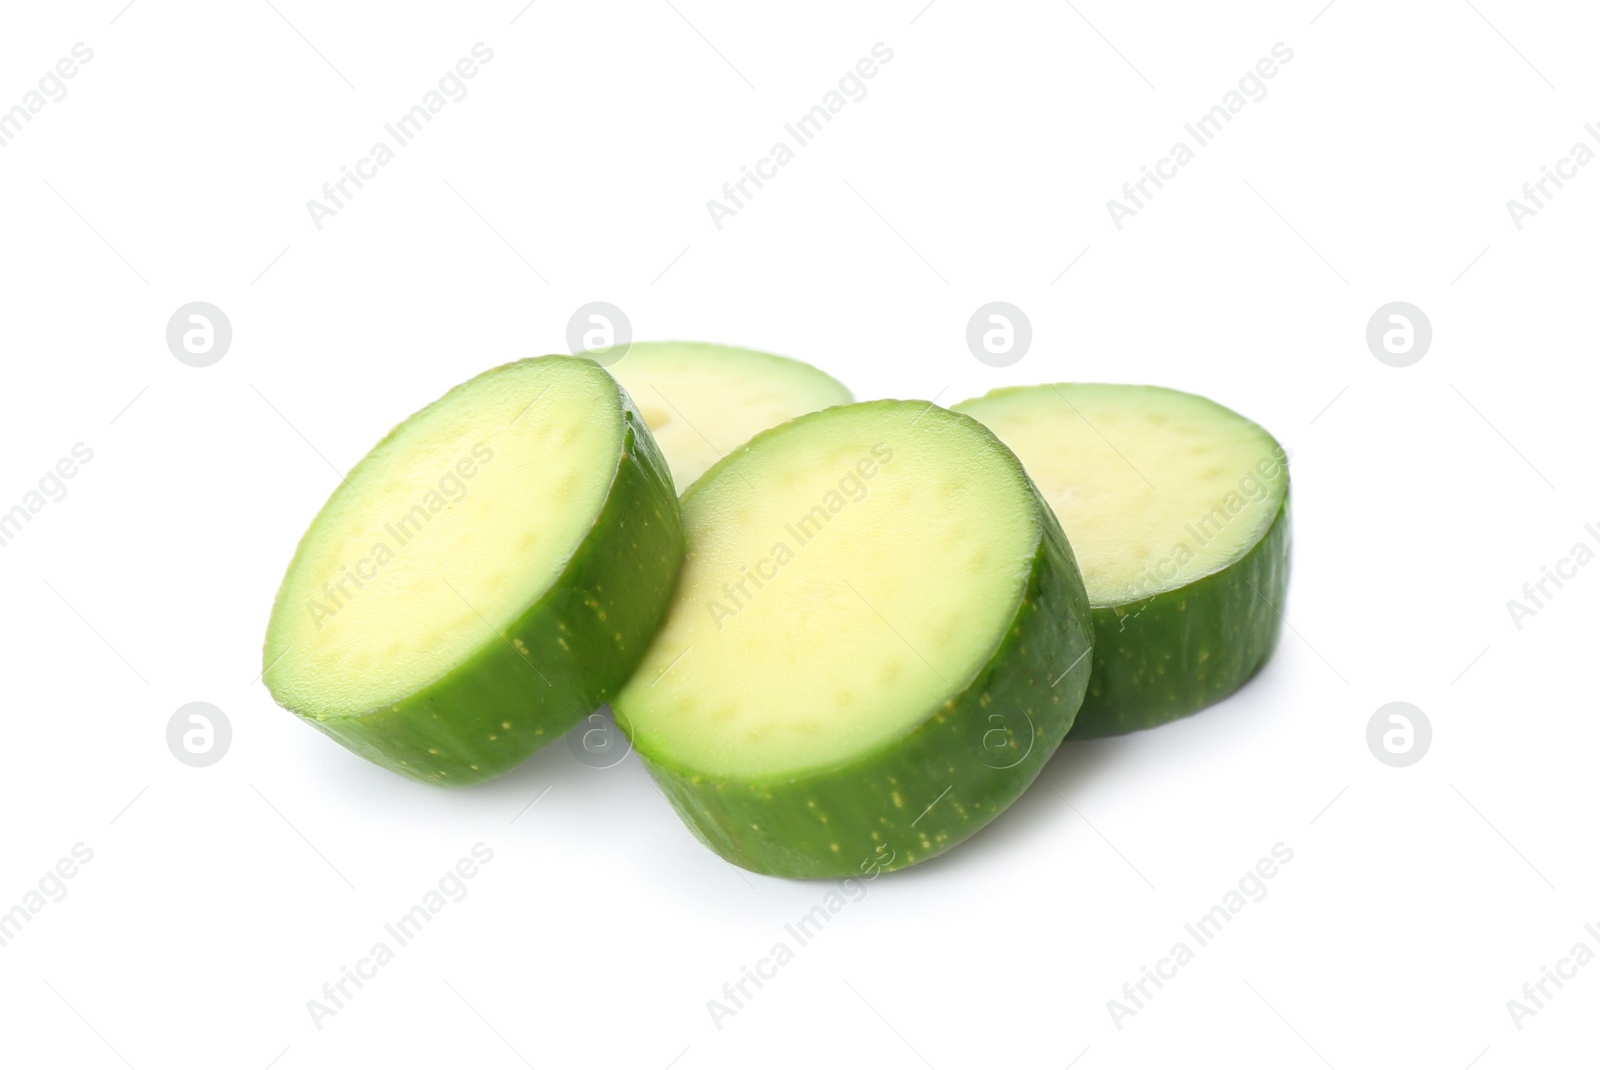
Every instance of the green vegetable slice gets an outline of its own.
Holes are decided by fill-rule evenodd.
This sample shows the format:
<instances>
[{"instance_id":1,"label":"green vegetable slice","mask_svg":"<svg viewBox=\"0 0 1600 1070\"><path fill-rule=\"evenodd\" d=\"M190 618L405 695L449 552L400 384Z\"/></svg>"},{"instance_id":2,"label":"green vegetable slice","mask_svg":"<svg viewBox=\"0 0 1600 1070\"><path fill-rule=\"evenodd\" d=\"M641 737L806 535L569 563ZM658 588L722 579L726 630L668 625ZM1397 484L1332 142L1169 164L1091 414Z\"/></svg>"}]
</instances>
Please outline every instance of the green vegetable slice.
<instances>
[{"instance_id":1,"label":"green vegetable slice","mask_svg":"<svg viewBox=\"0 0 1600 1070\"><path fill-rule=\"evenodd\" d=\"M1266 661L1278 642L1289 574L1290 546L1288 454L1267 431L1236 413L1202 397L1160 387L1095 384L1056 384L1002 389L954 407L983 421L1018 454L1071 539L1095 613L1094 672L1071 738L1108 735L1152 727L1193 713L1238 690Z\"/></svg>"},{"instance_id":2,"label":"green vegetable slice","mask_svg":"<svg viewBox=\"0 0 1600 1070\"><path fill-rule=\"evenodd\" d=\"M623 357L607 367L638 404L669 465L680 494L721 457L764 430L803 414L852 401L849 390L829 375L803 362L753 350L695 342L647 342L631 344Z\"/></svg>"},{"instance_id":3,"label":"green vegetable slice","mask_svg":"<svg viewBox=\"0 0 1600 1070\"><path fill-rule=\"evenodd\" d=\"M636 407L600 366L584 358L543 357L501 366L462 384L400 424L348 474L303 536L272 610L264 652L264 680L275 700L360 755L411 778L462 785L503 773L606 701L634 669L666 609L682 556L682 523L666 466Z\"/></svg>"},{"instance_id":4,"label":"green vegetable slice","mask_svg":"<svg viewBox=\"0 0 1600 1070\"><path fill-rule=\"evenodd\" d=\"M688 553L672 607L647 656L612 705L648 768L688 825L725 859L758 872L794 877L835 877L900 868L939 854L982 828L1021 794L1065 735L1088 682L1090 631L1088 601L1067 540L1013 454L976 421L921 402L884 401L829 408L766 431L713 467L682 499Z\"/></svg>"}]
</instances>

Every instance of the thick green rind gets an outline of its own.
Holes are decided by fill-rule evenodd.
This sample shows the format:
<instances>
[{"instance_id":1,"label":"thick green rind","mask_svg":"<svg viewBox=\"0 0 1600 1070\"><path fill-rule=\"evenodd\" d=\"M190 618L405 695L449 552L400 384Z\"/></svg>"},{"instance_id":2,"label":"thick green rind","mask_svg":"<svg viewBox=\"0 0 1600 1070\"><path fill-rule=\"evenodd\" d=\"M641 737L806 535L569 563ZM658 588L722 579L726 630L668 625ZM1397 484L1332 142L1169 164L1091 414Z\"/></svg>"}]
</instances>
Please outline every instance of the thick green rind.
<instances>
[{"instance_id":1,"label":"thick green rind","mask_svg":"<svg viewBox=\"0 0 1600 1070\"><path fill-rule=\"evenodd\" d=\"M1067 734L1089 683L1092 630L1088 600L1072 551L1052 511L1029 482L1029 491L1038 505L1041 537L1015 618L991 657L959 694L907 736L845 766L785 781L742 781L709 777L653 757L648 739L632 739L643 762L675 809L697 837L728 861L757 873L794 878L835 878L895 870L937 856L982 829L1023 793ZM618 724L630 731L626 710L618 708Z\"/></svg>"},{"instance_id":2,"label":"thick green rind","mask_svg":"<svg viewBox=\"0 0 1600 1070\"><path fill-rule=\"evenodd\" d=\"M1268 532L1236 563L1194 582L1135 603L1094 608L1094 669L1083 704L1069 735L1072 741L1121 734L1167 723L1195 713L1236 692L1267 662L1280 637L1290 569L1292 539L1288 489Z\"/></svg>"},{"instance_id":3,"label":"thick green rind","mask_svg":"<svg viewBox=\"0 0 1600 1070\"><path fill-rule=\"evenodd\" d=\"M678 501L665 461L632 399L618 386L625 429L622 453L602 511L554 584L509 627L487 638L477 652L434 682L398 702L354 716L299 716L361 757L413 779L448 786L470 785L503 774L561 735L615 694L637 665L666 612L683 555L683 533Z\"/></svg>"}]
</instances>

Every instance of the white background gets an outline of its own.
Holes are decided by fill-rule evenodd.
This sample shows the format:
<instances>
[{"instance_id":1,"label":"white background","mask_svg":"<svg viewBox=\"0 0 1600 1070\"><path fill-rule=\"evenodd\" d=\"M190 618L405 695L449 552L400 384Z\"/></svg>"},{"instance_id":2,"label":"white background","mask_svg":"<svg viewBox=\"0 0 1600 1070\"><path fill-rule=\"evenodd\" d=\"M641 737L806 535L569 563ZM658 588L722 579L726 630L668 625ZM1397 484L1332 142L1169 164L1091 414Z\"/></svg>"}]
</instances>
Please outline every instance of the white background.
<instances>
[{"instance_id":1,"label":"white background","mask_svg":"<svg viewBox=\"0 0 1600 1070\"><path fill-rule=\"evenodd\" d=\"M0 910L9 909L80 841L94 857L0 954L0 1062L88 1067L817 1067L1512 1067L1592 1061L1600 963L1589 966L1519 1031L1505 1005L1600 922L1593 649L1600 567L1588 567L1519 631L1505 605L1600 520L1593 470L1594 306L1600 166L1589 166L1519 231L1505 205L1600 120L1594 13L1581 5L1466 1L1116 5L1102 0L766 5L680 1L313 5L300 0L8 5L0 46L0 106L10 107L80 40L95 57L0 153L5 378L0 507L10 508L78 441L95 457L0 555L6 752ZM409 782L361 761L275 706L255 678L270 600L301 530L344 471L396 420L493 363L564 348L567 317L591 299L625 308L638 338L708 338L800 356L872 396L960 399L1003 384L1077 379L1162 383L1207 394L1261 421L1294 451L1295 555L1289 622L1277 659L1243 694L1156 732L1064 748L1014 809L958 851L874 883L720 1030L706 1007L829 888L743 874L697 844L636 763L594 770L556 743L498 782L452 793ZM479 841L495 856L451 907L319 1031L306 1005ZM719 232L704 206L881 40L895 53L868 88ZM495 56L410 146L319 232L305 207L480 40ZM1281 40L1295 55L1252 103L1120 232L1105 206ZM1119 1030L1106 1007L1281 840L1295 857L1223 934ZM1412 368L1385 367L1366 348L1367 318L1395 299L1416 303L1433 321L1433 348ZM966 351L967 317L993 299L1024 308L1035 336L1024 360L996 371ZM174 309L212 301L232 319L233 348L209 369L180 365L163 337ZM1425 710L1435 739L1420 764L1389 769L1365 745L1372 711L1400 699ZM227 712L233 746L209 769L180 765L164 741L172 711L199 699Z\"/></svg>"}]
</instances>

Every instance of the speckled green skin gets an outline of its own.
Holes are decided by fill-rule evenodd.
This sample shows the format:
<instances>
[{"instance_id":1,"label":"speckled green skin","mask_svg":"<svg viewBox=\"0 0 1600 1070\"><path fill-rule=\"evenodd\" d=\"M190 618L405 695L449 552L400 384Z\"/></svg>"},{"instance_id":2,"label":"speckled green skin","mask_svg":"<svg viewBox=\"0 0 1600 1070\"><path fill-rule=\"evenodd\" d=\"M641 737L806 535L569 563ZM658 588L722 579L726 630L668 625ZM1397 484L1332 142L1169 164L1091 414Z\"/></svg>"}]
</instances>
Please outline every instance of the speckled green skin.
<instances>
[{"instance_id":1,"label":"speckled green skin","mask_svg":"<svg viewBox=\"0 0 1600 1070\"><path fill-rule=\"evenodd\" d=\"M607 499L592 528L552 587L505 631L487 639L472 656L423 689L397 703L355 716L304 719L354 752L386 768L418 780L456 787L501 775L562 734L612 696L637 666L667 609L683 555L682 517L668 468L636 407L621 389L625 427L623 451Z\"/></svg>"},{"instance_id":2,"label":"speckled green skin","mask_svg":"<svg viewBox=\"0 0 1600 1070\"><path fill-rule=\"evenodd\" d=\"M899 869L947 851L989 823L1022 794L1066 735L1088 684L1092 633L1088 600L1072 551L1050 508L1033 492L1039 508L1041 536L1025 591L1010 629L967 687L908 736L843 767L786 781L738 782L707 777L652 758L647 741L634 740L642 760L682 818L702 841L729 861L755 872L793 878L838 878ZM618 722L626 729L626 710L618 710Z\"/></svg>"},{"instance_id":3,"label":"speckled green skin","mask_svg":"<svg viewBox=\"0 0 1600 1070\"><path fill-rule=\"evenodd\" d=\"M1288 490L1275 518L1264 537L1233 565L1192 583L1136 603L1094 608L1094 668L1085 698L1069 736L1074 740L1119 734L1160 725L1194 713L1237 691L1268 660L1278 641L1289 577L1291 538Z\"/></svg>"}]
</instances>

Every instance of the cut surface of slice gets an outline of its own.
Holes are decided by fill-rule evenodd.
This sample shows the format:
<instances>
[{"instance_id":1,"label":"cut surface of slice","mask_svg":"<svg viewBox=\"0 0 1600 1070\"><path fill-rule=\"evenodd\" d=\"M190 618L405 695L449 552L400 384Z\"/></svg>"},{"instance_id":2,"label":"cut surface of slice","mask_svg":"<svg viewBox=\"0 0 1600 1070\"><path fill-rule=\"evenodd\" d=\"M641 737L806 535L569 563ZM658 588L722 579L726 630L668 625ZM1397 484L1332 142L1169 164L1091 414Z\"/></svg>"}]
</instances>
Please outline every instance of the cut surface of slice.
<instances>
[{"instance_id":1,"label":"cut surface of slice","mask_svg":"<svg viewBox=\"0 0 1600 1070\"><path fill-rule=\"evenodd\" d=\"M264 679L275 700L366 757L419 779L461 784L501 773L604 701L634 667L666 605L681 557L681 526L665 465L630 400L597 363L570 357L546 357L505 365L466 382L400 424L351 471L313 521L288 569L267 630Z\"/></svg>"},{"instance_id":2,"label":"cut surface of slice","mask_svg":"<svg viewBox=\"0 0 1600 1070\"><path fill-rule=\"evenodd\" d=\"M846 876L872 865L891 870L933 856L981 828L1021 793L1065 734L1087 685L1090 632L1087 600L1067 541L1013 454L976 421L921 402L889 401L833 407L767 430L717 464L683 498L687 552L673 604L644 661L613 704L642 759L691 828L725 858L755 871L797 877Z\"/></svg>"},{"instance_id":3,"label":"cut surface of slice","mask_svg":"<svg viewBox=\"0 0 1600 1070\"><path fill-rule=\"evenodd\" d=\"M680 494L720 458L758 433L797 416L853 400L849 390L829 375L801 361L747 349L696 342L635 342L608 369L632 396L666 457Z\"/></svg>"},{"instance_id":4,"label":"cut surface of slice","mask_svg":"<svg viewBox=\"0 0 1600 1070\"><path fill-rule=\"evenodd\" d=\"M1095 671L1072 738L1112 734L1153 726L1197 711L1236 690L1266 661L1277 641L1287 584L1290 546L1288 453L1262 427L1208 399L1167 388L1102 384L1051 384L1001 389L954 407L984 422L1015 451L1054 510L1075 549L1096 620Z\"/></svg>"}]
</instances>

